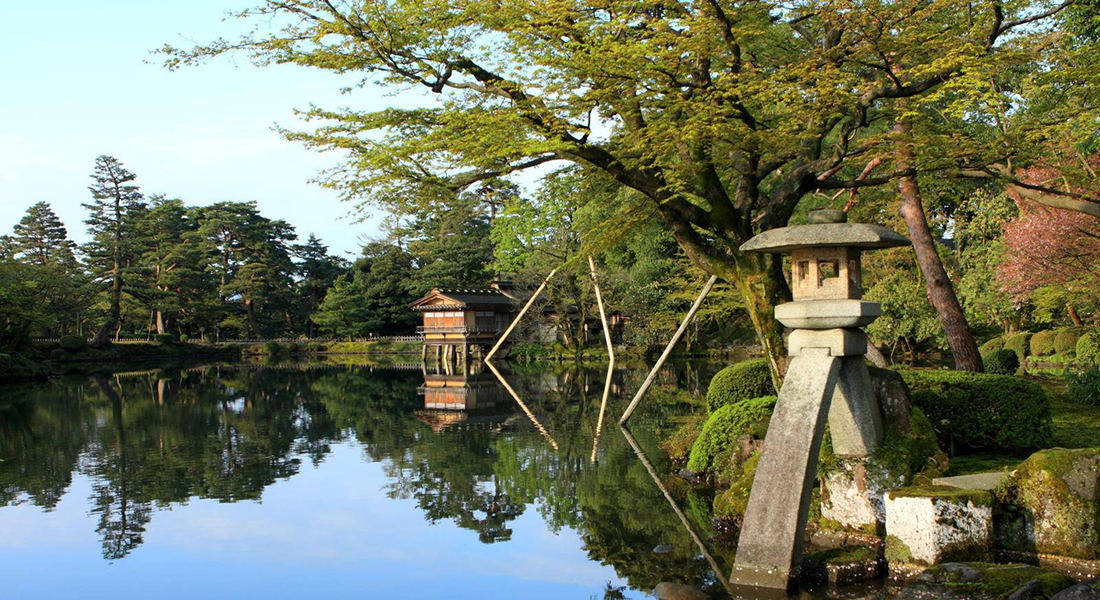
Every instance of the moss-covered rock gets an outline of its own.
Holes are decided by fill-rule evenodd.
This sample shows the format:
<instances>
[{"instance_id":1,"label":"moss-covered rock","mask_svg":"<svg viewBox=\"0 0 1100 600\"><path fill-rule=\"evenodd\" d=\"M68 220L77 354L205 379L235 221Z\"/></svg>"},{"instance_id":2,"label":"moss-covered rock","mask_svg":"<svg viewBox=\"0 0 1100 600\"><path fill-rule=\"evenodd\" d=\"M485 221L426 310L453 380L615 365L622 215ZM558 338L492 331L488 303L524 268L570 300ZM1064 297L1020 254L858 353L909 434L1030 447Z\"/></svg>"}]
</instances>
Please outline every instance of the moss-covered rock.
<instances>
[{"instance_id":1,"label":"moss-covered rock","mask_svg":"<svg viewBox=\"0 0 1100 600\"><path fill-rule=\"evenodd\" d=\"M1052 424L1049 399L1040 385L1017 377L942 370L902 370L902 375L911 390L911 399L914 405L925 412L943 443L952 447L958 452L974 449L1018 451L1044 447L1052 435Z\"/></svg>"},{"instance_id":2,"label":"moss-covered rock","mask_svg":"<svg viewBox=\"0 0 1100 600\"><path fill-rule=\"evenodd\" d=\"M777 399L775 396L765 396L723 406L711 414L704 424L701 432L693 445L689 456L687 468L697 473L712 472L723 465L720 457L728 458L733 452L739 438L747 435L757 439L763 439Z\"/></svg>"},{"instance_id":3,"label":"moss-covered rock","mask_svg":"<svg viewBox=\"0 0 1100 600\"><path fill-rule=\"evenodd\" d=\"M773 395L777 394L772 381L767 359L753 359L732 365L721 370L711 380L707 393L707 406L709 412L713 412L724 406L735 404L755 398Z\"/></svg>"},{"instance_id":4,"label":"moss-covered rock","mask_svg":"<svg viewBox=\"0 0 1100 600\"><path fill-rule=\"evenodd\" d=\"M759 453L755 453L742 463L736 477L731 482L729 487L715 496L713 511L715 517L724 521L728 524L739 528L744 518L759 459Z\"/></svg>"},{"instance_id":5,"label":"moss-covered rock","mask_svg":"<svg viewBox=\"0 0 1100 600\"><path fill-rule=\"evenodd\" d=\"M661 447L675 463L683 464L688 458L692 447L702 431L706 418L701 415L692 415L667 439L661 443Z\"/></svg>"},{"instance_id":6,"label":"moss-covered rock","mask_svg":"<svg viewBox=\"0 0 1100 600\"><path fill-rule=\"evenodd\" d=\"M1083 559L1100 559L1100 448L1074 450L1052 449L1035 453L1019 466L1006 484L997 490L1004 509L998 520L997 542L1007 549Z\"/></svg>"},{"instance_id":7,"label":"moss-covered rock","mask_svg":"<svg viewBox=\"0 0 1100 600\"><path fill-rule=\"evenodd\" d=\"M952 562L938 565L925 571L909 582L901 592L899 598L929 598L983 600L1006 600L1017 591L1027 586L1035 589L1029 598L1049 598L1061 590L1073 584L1073 580L1065 574L1043 567L1017 564L965 563Z\"/></svg>"}]
</instances>

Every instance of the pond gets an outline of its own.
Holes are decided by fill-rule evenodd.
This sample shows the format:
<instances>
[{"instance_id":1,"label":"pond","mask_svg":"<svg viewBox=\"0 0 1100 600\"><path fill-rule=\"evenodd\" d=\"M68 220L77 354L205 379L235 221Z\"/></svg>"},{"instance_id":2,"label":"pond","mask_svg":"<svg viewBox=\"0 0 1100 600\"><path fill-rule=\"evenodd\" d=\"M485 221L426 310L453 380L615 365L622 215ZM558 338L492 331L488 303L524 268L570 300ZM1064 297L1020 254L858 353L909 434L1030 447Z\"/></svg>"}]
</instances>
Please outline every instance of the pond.
<instances>
[{"instance_id":1,"label":"pond","mask_svg":"<svg viewBox=\"0 0 1100 600\"><path fill-rule=\"evenodd\" d=\"M710 499L674 489L672 504L657 483L671 468L659 444L677 425L719 365L681 364L667 368L626 434L616 422L645 372L634 368L615 371L602 431L597 431L605 374L598 369L513 366L502 373L518 400L490 373L425 373L419 365L286 363L218 365L63 376L41 385L4 389L0 399L0 562L7 574L6 597L114 598L138 596L155 589L160 598L639 598L663 581L686 582L722 595L713 567L728 570L729 558L695 541L711 539Z\"/></svg>"}]
</instances>

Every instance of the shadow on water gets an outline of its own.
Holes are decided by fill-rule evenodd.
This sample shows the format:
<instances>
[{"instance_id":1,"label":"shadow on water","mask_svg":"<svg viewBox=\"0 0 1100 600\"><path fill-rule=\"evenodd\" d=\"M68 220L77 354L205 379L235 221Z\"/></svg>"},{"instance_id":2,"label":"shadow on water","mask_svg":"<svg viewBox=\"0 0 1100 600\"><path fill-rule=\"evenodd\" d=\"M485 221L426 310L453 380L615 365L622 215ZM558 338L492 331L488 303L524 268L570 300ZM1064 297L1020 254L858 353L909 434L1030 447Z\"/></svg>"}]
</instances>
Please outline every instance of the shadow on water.
<instances>
[{"instance_id":1,"label":"shadow on water","mask_svg":"<svg viewBox=\"0 0 1100 600\"><path fill-rule=\"evenodd\" d=\"M680 582L704 589L714 597L728 596L724 581L731 557L709 546L712 535L710 499L665 480L671 468L659 444L698 406L708 380L720 365L670 364L627 431L614 423L645 371L619 368L612 372L566 366L505 365L498 373L476 369L435 373L416 364L336 364L323 362L219 365L70 375L44 384L7 389L0 407L0 507L27 504L52 512L80 476L89 480L88 525L97 533L103 558L115 562L156 543L145 535L157 512L200 498L226 503L260 500L269 486L296 476L304 465L321 466L338 444L352 444L385 471L387 497L413 502L427 523L447 523L470 532L470 544L500 544L512 541L516 520L533 510L550 534L569 528L580 536L584 559L612 567L626 588L607 583L606 599L649 591L662 581ZM869 597L814 590L805 597Z\"/></svg>"}]
</instances>

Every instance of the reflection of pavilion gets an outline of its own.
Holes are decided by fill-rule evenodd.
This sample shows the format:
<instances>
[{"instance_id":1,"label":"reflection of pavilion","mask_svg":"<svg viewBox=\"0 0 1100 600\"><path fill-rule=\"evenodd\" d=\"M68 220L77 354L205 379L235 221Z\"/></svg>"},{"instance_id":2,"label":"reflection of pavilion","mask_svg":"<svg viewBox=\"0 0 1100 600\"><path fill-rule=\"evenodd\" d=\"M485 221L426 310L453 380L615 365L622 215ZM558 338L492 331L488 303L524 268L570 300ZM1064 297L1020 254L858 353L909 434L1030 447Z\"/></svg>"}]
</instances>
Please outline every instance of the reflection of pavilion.
<instances>
[{"instance_id":1,"label":"reflection of pavilion","mask_svg":"<svg viewBox=\"0 0 1100 600\"><path fill-rule=\"evenodd\" d=\"M510 412L509 405L505 400L503 388L492 374L487 372L469 374L461 373L424 373L424 385L418 387L418 392L424 396L424 407L413 414L420 420L428 424L435 433L457 423L490 422L499 420L491 417L504 415Z\"/></svg>"}]
</instances>

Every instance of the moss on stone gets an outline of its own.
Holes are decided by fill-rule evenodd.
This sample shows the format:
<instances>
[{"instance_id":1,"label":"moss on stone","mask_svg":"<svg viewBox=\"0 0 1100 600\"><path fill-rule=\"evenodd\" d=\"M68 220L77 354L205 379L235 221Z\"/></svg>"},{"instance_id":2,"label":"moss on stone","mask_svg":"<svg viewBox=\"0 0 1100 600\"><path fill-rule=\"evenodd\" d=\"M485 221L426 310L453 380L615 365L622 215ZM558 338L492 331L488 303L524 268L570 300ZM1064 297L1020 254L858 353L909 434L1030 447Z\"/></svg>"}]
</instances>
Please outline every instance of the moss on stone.
<instances>
[{"instance_id":1,"label":"moss on stone","mask_svg":"<svg viewBox=\"0 0 1100 600\"><path fill-rule=\"evenodd\" d=\"M661 443L661 447L673 461L681 464L688 459L692 447L702 431L703 425L706 419L703 415L693 415L688 418L670 437Z\"/></svg>"},{"instance_id":2,"label":"moss on stone","mask_svg":"<svg viewBox=\"0 0 1100 600\"><path fill-rule=\"evenodd\" d=\"M755 453L744 462L739 476L733 480L729 488L715 496L713 508L714 516L721 519L731 521L739 525L743 520L747 507L748 501L758 464L759 458L759 453Z\"/></svg>"},{"instance_id":3,"label":"moss on stone","mask_svg":"<svg viewBox=\"0 0 1100 600\"><path fill-rule=\"evenodd\" d=\"M879 560L879 555L873 550L864 546L845 546L845 547L826 549L809 554L805 556L805 560L813 561L823 563L827 565L842 565L873 562Z\"/></svg>"},{"instance_id":4,"label":"moss on stone","mask_svg":"<svg viewBox=\"0 0 1100 600\"><path fill-rule=\"evenodd\" d=\"M1005 547L1031 549L1040 553L1084 559L1100 559L1100 452L1100 448L1074 450L1052 449L1035 453L1018 467L1009 484L998 489L998 497L1004 504L1004 525L997 537Z\"/></svg>"},{"instance_id":5,"label":"moss on stone","mask_svg":"<svg viewBox=\"0 0 1100 600\"><path fill-rule=\"evenodd\" d=\"M885 557L889 563L897 563L908 564L912 562L912 552L908 545L899 538L892 535L887 535L885 542Z\"/></svg>"},{"instance_id":6,"label":"moss on stone","mask_svg":"<svg viewBox=\"0 0 1100 600\"><path fill-rule=\"evenodd\" d=\"M991 507L993 502L993 495L990 491L963 489L950 486L932 485L923 485L893 489L887 493L891 499L904 498L926 498L948 500L955 502L970 502L977 506Z\"/></svg>"},{"instance_id":7,"label":"moss on stone","mask_svg":"<svg viewBox=\"0 0 1100 600\"><path fill-rule=\"evenodd\" d=\"M1028 565L1010 564L1003 565L984 563L969 563L973 566L980 569L981 573L976 581L957 582L945 581L944 585L953 592L969 597L1003 600L1024 585L1033 580L1038 580L1043 597L1050 597L1074 583L1073 579L1066 575L1046 568Z\"/></svg>"}]
</instances>

